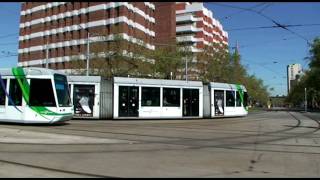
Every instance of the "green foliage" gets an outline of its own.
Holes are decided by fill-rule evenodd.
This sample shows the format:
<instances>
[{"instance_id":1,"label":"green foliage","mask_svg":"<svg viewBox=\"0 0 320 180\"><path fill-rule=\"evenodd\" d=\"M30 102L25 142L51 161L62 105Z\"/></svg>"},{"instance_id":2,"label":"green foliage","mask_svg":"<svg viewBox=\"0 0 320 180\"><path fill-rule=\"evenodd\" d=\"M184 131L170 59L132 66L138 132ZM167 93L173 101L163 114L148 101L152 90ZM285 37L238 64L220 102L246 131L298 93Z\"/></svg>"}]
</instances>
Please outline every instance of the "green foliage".
<instances>
[{"instance_id":1,"label":"green foliage","mask_svg":"<svg viewBox=\"0 0 320 180\"><path fill-rule=\"evenodd\" d=\"M152 67L153 72L153 77L156 78L162 78L169 79L171 76L171 71L172 73L172 77L176 77L178 74L178 69L182 68L185 63L182 60L184 55L183 52L179 51L179 47L174 43L172 43L168 46L161 46L157 47L155 51L149 52L148 58L149 57L155 61L154 65Z\"/></svg>"},{"instance_id":2,"label":"green foliage","mask_svg":"<svg viewBox=\"0 0 320 180\"><path fill-rule=\"evenodd\" d=\"M226 51L220 51L215 57L211 63L210 73L213 74L212 78L209 78L209 80L213 81L229 83L240 84L244 85L247 89L250 99L251 105L259 104L263 106L266 106L268 100L269 94L267 90L267 86L264 86L263 81L259 79L253 75L248 75L246 68L241 64L241 58L240 54L236 51L233 53L226 53Z\"/></svg>"},{"instance_id":3,"label":"green foliage","mask_svg":"<svg viewBox=\"0 0 320 180\"><path fill-rule=\"evenodd\" d=\"M320 67L320 41L319 37L315 39L314 38L313 45L312 43L311 48L309 52L311 55L310 60L311 60L309 64L310 68L313 69L319 69Z\"/></svg>"},{"instance_id":4,"label":"green foliage","mask_svg":"<svg viewBox=\"0 0 320 180\"><path fill-rule=\"evenodd\" d=\"M108 39L96 42L90 44L90 75L99 75L107 78L111 78L115 76L121 76L146 77L170 79L172 73L173 79L182 78L184 74L186 62L188 62L188 72L193 68L198 70L198 80L205 82L219 82L239 84L243 84L247 89L253 103L258 102L265 105L268 99L267 87L263 86L263 81L252 75L248 76L246 68L241 65L241 56L236 52L231 54L227 51L226 46L222 47L218 44L213 44L204 48L202 52L193 53L188 44L181 44L174 42L161 46L157 46L155 50L148 50L142 42L136 43L129 42L121 37L116 35L113 40ZM86 61L77 60L73 60L73 67L78 67L80 75L84 73ZM100 36L102 39L107 37Z\"/></svg>"},{"instance_id":5,"label":"green foliage","mask_svg":"<svg viewBox=\"0 0 320 180\"><path fill-rule=\"evenodd\" d=\"M319 109L320 109L320 55L320 40L319 38L315 38L312 45L311 44L310 51L309 50L310 55L309 59L310 61L309 66L310 68L301 79L293 88L288 95L286 102L292 105L293 106L300 106L304 103L305 97L305 93L304 88L307 88L307 98L308 106L312 108Z\"/></svg>"}]
</instances>

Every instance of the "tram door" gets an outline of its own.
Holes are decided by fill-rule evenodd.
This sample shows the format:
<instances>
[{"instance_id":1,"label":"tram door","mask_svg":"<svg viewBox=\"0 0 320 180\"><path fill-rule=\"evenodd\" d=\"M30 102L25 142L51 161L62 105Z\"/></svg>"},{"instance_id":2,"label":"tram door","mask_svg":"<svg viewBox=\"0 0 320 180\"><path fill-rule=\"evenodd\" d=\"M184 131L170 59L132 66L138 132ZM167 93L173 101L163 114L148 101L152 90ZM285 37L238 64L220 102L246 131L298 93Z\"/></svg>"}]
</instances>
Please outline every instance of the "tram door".
<instances>
[{"instance_id":1,"label":"tram door","mask_svg":"<svg viewBox=\"0 0 320 180\"><path fill-rule=\"evenodd\" d=\"M214 90L214 102L215 112L215 116L223 116L224 114L224 91L222 90Z\"/></svg>"},{"instance_id":2,"label":"tram door","mask_svg":"<svg viewBox=\"0 0 320 180\"><path fill-rule=\"evenodd\" d=\"M183 116L199 116L199 89L183 89Z\"/></svg>"},{"instance_id":3,"label":"tram door","mask_svg":"<svg viewBox=\"0 0 320 180\"><path fill-rule=\"evenodd\" d=\"M138 114L139 104L139 99L138 101L139 93L139 87L125 86L119 86L119 117L138 117L139 113Z\"/></svg>"}]
</instances>

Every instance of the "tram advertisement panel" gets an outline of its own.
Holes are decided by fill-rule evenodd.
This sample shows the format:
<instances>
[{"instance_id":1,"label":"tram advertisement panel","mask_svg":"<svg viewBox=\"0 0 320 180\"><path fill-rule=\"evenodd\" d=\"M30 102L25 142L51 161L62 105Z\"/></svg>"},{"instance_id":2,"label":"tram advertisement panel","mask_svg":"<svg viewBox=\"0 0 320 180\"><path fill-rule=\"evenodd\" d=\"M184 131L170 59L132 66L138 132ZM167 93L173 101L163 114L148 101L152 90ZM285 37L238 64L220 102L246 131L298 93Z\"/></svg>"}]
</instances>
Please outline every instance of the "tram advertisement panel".
<instances>
[{"instance_id":1,"label":"tram advertisement panel","mask_svg":"<svg viewBox=\"0 0 320 180\"><path fill-rule=\"evenodd\" d=\"M74 114L75 116L84 117L93 117L93 110L95 94L95 89L94 85L74 85L74 91L73 89L74 96L73 94L74 112L75 110Z\"/></svg>"},{"instance_id":2,"label":"tram advertisement panel","mask_svg":"<svg viewBox=\"0 0 320 180\"><path fill-rule=\"evenodd\" d=\"M224 91L222 90L215 90L214 93L214 102L215 112L215 116L223 116L224 114Z\"/></svg>"}]
</instances>

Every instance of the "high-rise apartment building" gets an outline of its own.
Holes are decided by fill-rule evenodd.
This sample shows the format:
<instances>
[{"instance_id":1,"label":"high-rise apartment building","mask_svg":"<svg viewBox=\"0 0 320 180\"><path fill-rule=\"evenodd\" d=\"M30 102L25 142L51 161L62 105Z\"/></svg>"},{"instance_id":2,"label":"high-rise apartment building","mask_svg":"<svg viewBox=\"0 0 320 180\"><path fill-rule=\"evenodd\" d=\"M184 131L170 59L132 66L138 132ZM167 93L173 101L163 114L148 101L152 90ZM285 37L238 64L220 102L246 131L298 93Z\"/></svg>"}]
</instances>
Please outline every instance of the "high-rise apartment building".
<instances>
[{"instance_id":1,"label":"high-rise apartment building","mask_svg":"<svg viewBox=\"0 0 320 180\"><path fill-rule=\"evenodd\" d=\"M90 42L95 42L105 40L112 42L116 34L120 34L122 38L126 39L128 42L141 45L148 50L154 50L155 26L155 4L147 2L27 2L22 3L20 25L19 48L19 52L18 66L40 66L44 67L47 62L50 68L59 69L70 69L69 62L74 58L86 60L86 46L88 35L90 31ZM104 38L98 38L103 34Z\"/></svg>"},{"instance_id":2,"label":"high-rise apartment building","mask_svg":"<svg viewBox=\"0 0 320 180\"><path fill-rule=\"evenodd\" d=\"M291 64L287 66L287 84L288 94L295 85L299 80L299 79L303 73L302 70L301 64Z\"/></svg>"},{"instance_id":3,"label":"high-rise apartment building","mask_svg":"<svg viewBox=\"0 0 320 180\"><path fill-rule=\"evenodd\" d=\"M222 47L228 45L228 32L224 31L222 25L218 20L213 17L213 12L209 10L205 7L203 3L176 2L176 36L178 42L182 42L190 44L193 47L191 48L192 52L200 52L205 46L209 46L214 43Z\"/></svg>"},{"instance_id":4,"label":"high-rise apartment building","mask_svg":"<svg viewBox=\"0 0 320 180\"><path fill-rule=\"evenodd\" d=\"M220 22L213 17L213 12L206 8L203 3L195 2L196 3L182 2L176 2L176 38L179 43L188 46L190 46L190 50L194 53L194 58L191 63L197 63L196 53L203 51L206 47L211 46L214 50L219 51L219 50L228 51L228 32L224 31L222 26ZM192 79L197 79L197 74L202 70L195 68L190 68L188 71L188 75Z\"/></svg>"},{"instance_id":5,"label":"high-rise apartment building","mask_svg":"<svg viewBox=\"0 0 320 180\"><path fill-rule=\"evenodd\" d=\"M72 65L68 62L75 60L86 60L88 32L89 32L90 45L96 42L103 41L114 42L115 34L119 34L130 43L139 45L147 50L154 51L158 45L166 45L175 41L181 44L189 46L195 57L190 63L197 63L196 53L203 51L206 46L213 46L217 50L228 50L228 33L224 31L220 22L213 17L213 12L206 8L203 3L175 2L65 2L24 2L21 7L18 66L26 67L31 66L49 67L55 69L72 69ZM197 73L201 70L192 68L188 66L188 75L189 79L197 79ZM186 71L181 68L181 75ZM99 38L102 34L105 38ZM183 74L181 78L185 78Z\"/></svg>"}]
</instances>

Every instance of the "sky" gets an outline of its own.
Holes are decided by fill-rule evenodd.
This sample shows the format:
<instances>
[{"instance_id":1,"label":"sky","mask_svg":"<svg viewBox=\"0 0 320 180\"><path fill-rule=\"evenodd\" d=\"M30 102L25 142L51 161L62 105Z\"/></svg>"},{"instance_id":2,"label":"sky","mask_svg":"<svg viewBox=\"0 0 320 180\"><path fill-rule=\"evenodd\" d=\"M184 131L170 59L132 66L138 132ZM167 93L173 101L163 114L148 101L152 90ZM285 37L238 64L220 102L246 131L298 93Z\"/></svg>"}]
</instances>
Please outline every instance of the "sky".
<instances>
[{"instance_id":1,"label":"sky","mask_svg":"<svg viewBox=\"0 0 320 180\"><path fill-rule=\"evenodd\" d=\"M228 32L229 40L229 46L234 47L238 41L241 58L241 62L247 69L249 73L263 80L265 85L275 90L270 91L271 95L287 95L287 65L297 63L301 64L304 69L308 69L308 61L304 58L309 56L309 47L306 40L286 30L279 28L266 28L247 30L235 30L240 28L255 27L274 26L275 24L270 20L256 13L230 7L229 5L244 8L251 8L256 6L255 10L262 10L262 13L281 24L288 25L320 24L320 3L316 2L303 3L299 2L268 2L264 4L261 2L240 2L236 3L226 2L207 2L205 4L207 8L213 11L213 16L220 21L224 28ZM320 25L315 26L287 27L292 31L302 36L312 42L314 38L320 36Z\"/></svg>"},{"instance_id":2,"label":"sky","mask_svg":"<svg viewBox=\"0 0 320 180\"><path fill-rule=\"evenodd\" d=\"M214 18L220 21L224 29L228 32L230 51L238 42L241 58L241 62L247 69L249 74L263 80L264 84L268 86L270 91L271 95L287 95L287 79L286 68L288 64L298 63L302 65L304 69L308 69L308 61L304 58L309 56L309 47L305 39L300 38L296 33L312 42L315 37L320 36L320 25L307 26L287 27L296 34L294 34L286 30L279 28L265 28L246 30L236 30L242 28L257 27L274 26L275 24L267 18L252 12L233 7L248 8L253 8L283 25L293 25L320 24L320 2L307 2L309 3L296 2L204 2L205 6L212 11ZM11 3L0 2L0 68L16 67L17 63L18 43L20 14L20 3L17 2Z\"/></svg>"}]
</instances>

